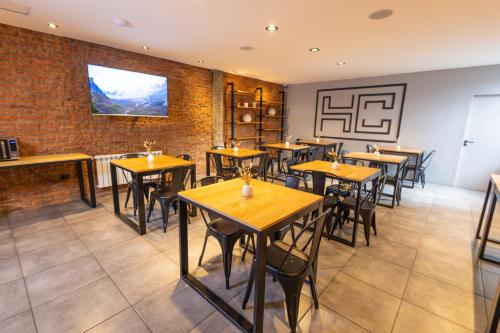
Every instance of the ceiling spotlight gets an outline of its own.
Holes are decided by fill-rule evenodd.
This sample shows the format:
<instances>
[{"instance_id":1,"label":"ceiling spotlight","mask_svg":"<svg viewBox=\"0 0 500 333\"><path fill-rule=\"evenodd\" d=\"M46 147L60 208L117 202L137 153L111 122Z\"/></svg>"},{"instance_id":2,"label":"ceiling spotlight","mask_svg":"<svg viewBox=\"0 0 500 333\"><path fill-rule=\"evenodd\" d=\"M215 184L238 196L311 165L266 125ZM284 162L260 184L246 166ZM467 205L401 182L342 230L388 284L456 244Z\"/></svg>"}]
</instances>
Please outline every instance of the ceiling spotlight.
<instances>
[{"instance_id":1,"label":"ceiling spotlight","mask_svg":"<svg viewBox=\"0 0 500 333\"><path fill-rule=\"evenodd\" d=\"M273 24L272 24L266 27L266 29L267 31L271 32L276 31L278 30L278 26L277 26Z\"/></svg>"},{"instance_id":2,"label":"ceiling spotlight","mask_svg":"<svg viewBox=\"0 0 500 333\"><path fill-rule=\"evenodd\" d=\"M255 48L252 46L241 46L240 49L244 51L251 51Z\"/></svg>"},{"instance_id":3,"label":"ceiling spotlight","mask_svg":"<svg viewBox=\"0 0 500 333\"><path fill-rule=\"evenodd\" d=\"M151 48L148 46L144 45L140 47L145 50L149 50Z\"/></svg>"},{"instance_id":4,"label":"ceiling spotlight","mask_svg":"<svg viewBox=\"0 0 500 333\"><path fill-rule=\"evenodd\" d=\"M197 60L197 63L202 64L205 62L202 60Z\"/></svg>"},{"instance_id":5,"label":"ceiling spotlight","mask_svg":"<svg viewBox=\"0 0 500 333\"><path fill-rule=\"evenodd\" d=\"M321 50L318 48L310 48L309 51L312 52L318 52Z\"/></svg>"},{"instance_id":6,"label":"ceiling spotlight","mask_svg":"<svg viewBox=\"0 0 500 333\"><path fill-rule=\"evenodd\" d=\"M380 9L370 14L369 17L370 19L377 20L386 18L392 15L393 13L394 12L390 9Z\"/></svg>"},{"instance_id":7,"label":"ceiling spotlight","mask_svg":"<svg viewBox=\"0 0 500 333\"><path fill-rule=\"evenodd\" d=\"M346 62L340 61L335 64L338 66L342 66L346 65Z\"/></svg>"},{"instance_id":8,"label":"ceiling spotlight","mask_svg":"<svg viewBox=\"0 0 500 333\"><path fill-rule=\"evenodd\" d=\"M47 26L51 29L56 29L58 28L58 24L57 26L56 24L51 22L52 23L48 23Z\"/></svg>"}]
</instances>

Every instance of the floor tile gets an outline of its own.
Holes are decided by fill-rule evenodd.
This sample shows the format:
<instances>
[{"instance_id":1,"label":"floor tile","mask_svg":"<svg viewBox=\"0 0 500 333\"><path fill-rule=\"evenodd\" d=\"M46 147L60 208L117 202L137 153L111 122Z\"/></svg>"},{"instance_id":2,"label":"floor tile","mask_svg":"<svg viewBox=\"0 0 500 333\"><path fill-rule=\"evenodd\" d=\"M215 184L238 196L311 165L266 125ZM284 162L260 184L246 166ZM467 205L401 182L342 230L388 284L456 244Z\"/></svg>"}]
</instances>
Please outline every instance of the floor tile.
<instances>
[{"instance_id":1,"label":"floor tile","mask_svg":"<svg viewBox=\"0 0 500 333\"><path fill-rule=\"evenodd\" d=\"M149 328L154 332L167 332L171 333L180 332L186 332L192 329L212 314L215 310L212 306L190 287L181 282L178 282L161 289L161 290L138 303L133 306Z\"/></svg>"},{"instance_id":2,"label":"floor tile","mask_svg":"<svg viewBox=\"0 0 500 333\"><path fill-rule=\"evenodd\" d=\"M210 333L214 332L221 333L237 333L241 332L240 330L221 314L219 312L215 312L211 315L192 330L191 329L190 333Z\"/></svg>"},{"instance_id":3,"label":"floor tile","mask_svg":"<svg viewBox=\"0 0 500 333\"><path fill-rule=\"evenodd\" d=\"M113 226L102 230L84 234L79 236L82 241L89 250L93 252L98 251L102 249L107 248L122 242L138 237L138 234L129 227L125 225L121 224L122 225Z\"/></svg>"},{"instance_id":4,"label":"floor tile","mask_svg":"<svg viewBox=\"0 0 500 333\"><path fill-rule=\"evenodd\" d=\"M153 247L153 246L141 238L137 237L114 246L98 251L94 253L95 257L98 261L108 273L114 272L161 253Z\"/></svg>"},{"instance_id":5,"label":"floor tile","mask_svg":"<svg viewBox=\"0 0 500 333\"><path fill-rule=\"evenodd\" d=\"M372 332L386 332L390 331L395 320L400 303L400 299L360 281L356 280L341 272L337 275L332 283L327 288L320 297L320 303L332 310L349 319L365 329Z\"/></svg>"},{"instance_id":6,"label":"floor tile","mask_svg":"<svg viewBox=\"0 0 500 333\"><path fill-rule=\"evenodd\" d=\"M65 225L56 229L51 229L40 232L24 234L18 237L15 237L17 251L20 253L31 251L39 248L60 243L66 242L77 238L73 231L69 227Z\"/></svg>"},{"instance_id":7,"label":"floor tile","mask_svg":"<svg viewBox=\"0 0 500 333\"><path fill-rule=\"evenodd\" d=\"M77 235L81 235L94 232L98 232L107 228L120 225L122 222L113 215L107 212L106 215L102 215L97 217L70 224L69 224L71 228Z\"/></svg>"},{"instance_id":8,"label":"floor tile","mask_svg":"<svg viewBox=\"0 0 500 333\"><path fill-rule=\"evenodd\" d=\"M55 231L65 226L66 224L65 220L61 217L57 217L52 219L31 224L15 227L12 230L15 240L22 238L23 236L27 236L46 231Z\"/></svg>"},{"instance_id":9,"label":"floor tile","mask_svg":"<svg viewBox=\"0 0 500 333\"><path fill-rule=\"evenodd\" d=\"M410 269L412 268L417 252L417 249L405 245L382 238L374 237L371 241L369 247L363 246L358 248L356 251L357 254L365 254L373 256L403 267Z\"/></svg>"},{"instance_id":10,"label":"floor tile","mask_svg":"<svg viewBox=\"0 0 500 333\"><path fill-rule=\"evenodd\" d=\"M92 256L86 256L74 260L31 275L26 278L26 283L32 306L35 307L59 296L66 294L83 286L91 283L105 276L105 272L101 268Z\"/></svg>"},{"instance_id":11,"label":"floor tile","mask_svg":"<svg viewBox=\"0 0 500 333\"><path fill-rule=\"evenodd\" d=\"M484 292L484 296L489 299L493 300L495 297L498 284L500 277L500 275L490 272L486 270L482 270L482 277Z\"/></svg>"},{"instance_id":12,"label":"floor tile","mask_svg":"<svg viewBox=\"0 0 500 333\"><path fill-rule=\"evenodd\" d=\"M32 251L21 253L19 257L24 276L30 275L34 273L39 272L56 265L65 263L89 254L88 250L86 249L81 241L77 239L74 239L67 242L60 243L36 249Z\"/></svg>"},{"instance_id":13,"label":"floor tile","mask_svg":"<svg viewBox=\"0 0 500 333\"><path fill-rule=\"evenodd\" d=\"M332 332L355 333L368 332L359 326L325 307L320 306L319 310L312 309L306 314L299 324L298 332Z\"/></svg>"},{"instance_id":14,"label":"floor tile","mask_svg":"<svg viewBox=\"0 0 500 333\"><path fill-rule=\"evenodd\" d=\"M8 231L8 233L3 234L5 235L0 236L0 258L7 258L16 255L16 251L15 242L12 236L10 231Z\"/></svg>"},{"instance_id":15,"label":"floor tile","mask_svg":"<svg viewBox=\"0 0 500 333\"><path fill-rule=\"evenodd\" d=\"M8 282L21 278L22 274L19 263L19 260L17 256L13 256L8 258L0 259L0 284Z\"/></svg>"},{"instance_id":16,"label":"floor tile","mask_svg":"<svg viewBox=\"0 0 500 333\"><path fill-rule=\"evenodd\" d=\"M432 333L436 332L445 333L447 332L452 333L462 333L473 332L452 322L424 310L407 302L403 301L402 303L392 333L404 333L408 332L423 333Z\"/></svg>"},{"instance_id":17,"label":"floor tile","mask_svg":"<svg viewBox=\"0 0 500 333\"><path fill-rule=\"evenodd\" d=\"M9 318L1 322L0 323L0 332L5 333L35 333L37 332L34 324L33 317L31 310L29 310Z\"/></svg>"},{"instance_id":18,"label":"floor tile","mask_svg":"<svg viewBox=\"0 0 500 333\"><path fill-rule=\"evenodd\" d=\"M469 329L482 332L486 327L486 315L485 302L483 297L462 290L431 278L426 277L417 273L412 273L409 280L403 299L426 310Z\"/></svg>"},{"instance_id":19,"label":"floor tile","mask_svg":"<svg viewBox=\"0 0 500 333\"><path fill-rule=\"evenodd\" d=\"M128 308L103 322L98 325L87 332L88 333L109 333L113 332L126 333L149 333L149 330L137 314L133 308Z\"/></svg>"},{"instance_id":20,"label":"floor tile","mask_svg":"<svg viewBox=\"0 0 500 333\"><path fill-rule=\"evenodd\" d=\"M342 273L346 274L352 277L389 293L401 299L410 273L408 269L402 267L371 256L359 256L355 254L351 258L342 269Z\"/></svg>"},{"instance_id":21,"label":"floor tile","mask_svg":"<svg viewBox=\"0 0 500 333\"><path fill-rule=\"evenodd\" d=\"M25 286L23 278L9 282L0 285L0 322L10 317L30 309L29 301Z\"/></svg>"},{"instance_id":22,"label":"floor tile","mask_svg":"<svg viewBox=\"0 0 500 333\"><path fill-rule=\"evenodd\" d=\"M180 268L174 263L162 254L158 254L133 265L127 267L121 270L111 273L111 277L127 299L132 305L157 291L163 287L168 285L178 280Z\"/></svg>"},{"instance_id":23,"label":"floor tile","mask_svg":"<svg viewBox=\"0 0 500 333\"><path fill-rule=\"evenodd\" d=\"M74 332L82 332L91 328L129 307L129 305L109 278L104 278L91 284L65 295L50 301L33 309L36 324L39 333Z\"/></svg>"}]
</instances>

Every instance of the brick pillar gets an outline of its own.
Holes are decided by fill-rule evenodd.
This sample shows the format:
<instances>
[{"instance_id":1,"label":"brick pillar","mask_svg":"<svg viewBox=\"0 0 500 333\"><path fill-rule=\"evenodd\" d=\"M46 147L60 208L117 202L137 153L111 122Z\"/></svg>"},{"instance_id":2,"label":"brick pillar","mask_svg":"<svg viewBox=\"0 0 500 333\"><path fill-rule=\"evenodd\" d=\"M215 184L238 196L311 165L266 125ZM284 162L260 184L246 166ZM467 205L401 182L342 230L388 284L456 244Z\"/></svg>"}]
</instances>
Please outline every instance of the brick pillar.
<instances>
[{"instance_id":1,"label":"brick pillar","mask_svg":"<svg viewBox=\"0 0 500 333\"><path fill-rule=\"evenodd\" d=\"M224 145L224 83L224 76L222 71L216 70L212 70L212 98L213 124L212 145Z\"/></svg>"}]
</instances>

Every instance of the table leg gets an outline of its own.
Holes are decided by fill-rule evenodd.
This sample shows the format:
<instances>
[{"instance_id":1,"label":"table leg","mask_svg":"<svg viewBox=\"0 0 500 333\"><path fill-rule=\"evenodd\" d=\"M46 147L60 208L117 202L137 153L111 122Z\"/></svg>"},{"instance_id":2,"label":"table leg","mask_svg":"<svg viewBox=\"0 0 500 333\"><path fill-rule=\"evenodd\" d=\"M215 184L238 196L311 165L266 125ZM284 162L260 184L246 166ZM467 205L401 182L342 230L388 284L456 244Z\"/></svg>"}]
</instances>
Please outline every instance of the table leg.
<instances>
[{"instance_id":1,"label":"table leg","mask_svg":"<svg viewBox=\"0 0 500 333\"><path fill-rule=\"evenodd\" d=\"M142 235L146 233L145 209L144 194L143 175L139 173L139 174L136 175L137 189L137 195L136 193L137 199L138 207L139 229L139 234Z\"/></svg>"},{"instance_id":2,"label":"table leg","mask_svg":"<svg viewBox=\"0 0 500 333\"><path fill-rule=\"evenodd\" d=\"M476 239L480 239L480 234L484 217L486 211L487 205L489 198L492 186L492 181L490 180L488 184L488 185L484 202L479 221L477 228L475 237Z\"/></svg>"},{"instance_id":3,"label":"table leg","mask_svg":"<svg viewBox=\"0 0 500 333\"><path fill-rule=\"evenodd\" d=\"M96 206L96 196L94 180L93 163L91 159L90 159L88 160L87 161L87 173L89 184L89 189L90 197L91 207L95 208Z\"/></svg>"},{"instance_id":4,"label":"table leg","mask_svg":"<svg viewBox=\"0 0 500 333\"><path fill-rule=\"evenodd\" d=\"M486 223L484 227L479 250L479 258L482 259L486 259L491 261L498 262L495 260L491 260L487 258L485 258L484 254L486 245L488 241L489 232L491 227L493 217L497 200L496 196L494 195L493 195L489 209L487 218Z\"/></svg>"},{"instance_id":5,"label":"table leg","mask_svg":"<svg viewBox=\"0 0 500 333\"><path fill-rule=\"evenodd\" d=\"M114 210L115 214L120 214L120 210L119 197L118 188L117 173L116 166L112 164L110 164L110 169L112 185L112 191Z\"/></svg>"},{"instance_id":6,"label":"table leg","mask_svg":"<svg viewBox=\"0 0 500 333\"><path fill-rule=\"evenodd\" d=\"M210 176L210 154L208 151L206 154L206 176Z\"/></svg>"},{"instance_id":7,"label":"table leg","mask_svg":"<svg viewBox=\"0 0 500 333\"><path fill-rule=\"evenodd\" d=\"M179 229L180 259L180 271L181 277L186 276L189 270L188 263L188 232L187 228L188 224L187 208L187 204L184 200L179 200L179 225L180 231Z\"/></svg>"},{"instance_id":8,"label":"table leg","mask_svg":"<svg viewBox=\"0 0 500 333\"><path fill-rule=\"evenodd\" d=\"M265 288L266 266L266 254L267 236L264 232L256 233L256 249L255 258L256 262L255 271L254 309L253 324L253 332L263 332L264 311L265 299Z\"/></svg>"},{"instance_id":9,"label":"table leg","mask_svg":"<svg viewBox=\"0 0 500 333\"><path fill-rule=\"evenodd\" d=\"M400 164L397 165L396 174L392 198L391 208L394 208L395 204L397 191L398 187L398 181L400 169Z\"/></svg>"},{"instance_id":10,"label":"table leg","mask_svg":"<svg viewBox=\"0 0 500 333\"><path fill-rule=\"evenodd\" d=\"M83 161L77 161L76 166L77 166L78 184L79 182L80 196L82 201L85 201L85 186L83 177L82 162Z\"/></svg>"},{"instance_id":11,"label":"table leg","mask_svg":"<svg viewBox=\"0 0 500 333\"><path fill-rule=\"evenodd\" d=\"M360 183L358 187L357 194L356 203L355 214L353 224L352 247L356 247L357 239L357 232L359 220L360 211L361 197L361 192L362 184Z\"/></svg>"},{"instance_id":12,"label":"table leg","mask_svg":"<svg viewBox=\"0 0 500 333\"><path fill-rule=\"evenodd\" d=\"M191 188L194 188L196 181L196 165L194 164L191 168L191 172L190 176L191 180ZM194 217L197 216L197 210L195 205L191 205L191 209L190 216Z\"/></svg>"}]
</instances>

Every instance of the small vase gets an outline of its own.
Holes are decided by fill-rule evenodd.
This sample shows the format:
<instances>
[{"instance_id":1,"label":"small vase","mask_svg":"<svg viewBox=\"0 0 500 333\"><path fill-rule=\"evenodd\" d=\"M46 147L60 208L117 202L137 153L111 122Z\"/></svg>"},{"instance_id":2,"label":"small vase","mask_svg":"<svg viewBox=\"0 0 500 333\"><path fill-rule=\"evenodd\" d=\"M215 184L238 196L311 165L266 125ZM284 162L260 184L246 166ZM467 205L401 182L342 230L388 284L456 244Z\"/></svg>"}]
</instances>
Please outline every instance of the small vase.
<instances>
[{"instance_id":1,"label":"small vase","mask_svg":"<svg viewBox=\"0 0 500 333\"><path fill-rule=\"evenodd\" d=\"M339 163L336 161L332 163L332 168L335 170L339 169Z\"/></svg>"},{"instance_id":2,"label":"small vase","mask_svg":"<svg viewBox=\"0 0 500 333\"><path fill-rule=\"evenodd\" d=\"M289 148L290 144L289 141L286 141L285 143L285 147L288 148Z\"/></svg>"},{"instance_id":3,"label":"small vase","mask_svg":"<svg viewBox=\"0 0 500 333\"><path fill-rule=\"evenodd\" d=\"M243 185L241 193L243 197L247 198L251 197L253 193L253 189L251 185L250 185L244 184L246 185Z\"/></svg>"},{"instance_id":4,"label":"small vase","mask_svg":"<svg viewBox=\"0 0 500 333\"><path fill-rule=\"evenodd\" d=\"M320 142L320 138L316 138L316 143L319 143Z\"/></svg>"},{"instance_id":5,"label":"small vase","mask_svg":"<svg viewBox=\"0 0 500 333\"><path fill-rule=\"evenodd\" d=\"M232 148L234 153L238 153L239 149L237 146L235 146Z\"/></svg>"},{"instance_id":6,"label":"small vase","mask_svg":"<svg viewBox=\"0 0 500 333\"><path fill-rule=\"evenodd\" d=\"M399 145L396 146L397 151L400 151L401 150L401 146Z\"/></svg>"},{"instance_id":7,"label":"small vase","mask_svg":"<svg viewBox=\"0 0 500 333\"><path fill-rule=\"evenodd\" d=\"M268 115L271 116L275 116L276 114L276 109L273 108L269 108L268 111Z\"/></svg>"},{"instance_id":8,"label":"small vase","mask_svg":"<svg viewBox=\"0 0 500 333\"><path fill-rule=\"evenodd\" d=\"M153 162L154 160L154 155L152 153L148 153L147 157L147 161L149 162Z\"/></svg>"},{"instance_id":9,"label":"small vase","mask_svg":"<svg viewBox=\"0 0 500 333\"><path fill-rule=\"evenodd\" d=\"M375 151L374 153L377 157L378 155L379 157L380 153L379 151Z\"/></svg>"}]
</instances>

